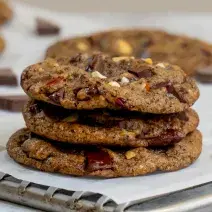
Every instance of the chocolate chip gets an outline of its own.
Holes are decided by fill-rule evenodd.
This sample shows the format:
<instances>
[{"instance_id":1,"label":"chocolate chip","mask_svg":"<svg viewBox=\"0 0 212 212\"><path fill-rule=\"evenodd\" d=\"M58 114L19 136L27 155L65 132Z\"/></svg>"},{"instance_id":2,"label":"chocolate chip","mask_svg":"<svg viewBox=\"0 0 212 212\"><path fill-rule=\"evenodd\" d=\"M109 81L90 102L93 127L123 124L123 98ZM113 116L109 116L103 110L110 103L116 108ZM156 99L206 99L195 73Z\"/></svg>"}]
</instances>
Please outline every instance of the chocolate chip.
<instances>
[{"instance_id":1,"label":"chocolate chip","mask_svg":"<svg viewBox=\"0 0 212 212\"><path fill-rule=\"evenodd\" d=\"M90 98L98 93L98 89L94 87L89 88L75 89L74 88L74 93L75 93L78 100L89 100Z\"/></svg>"},{"instance_id":2,"label":"chocolate chip","mask_svg":"<svg viewBox=\"0 0 212 212\"><path fill-rule=\"evenodd\" d=\"M116 105L121 107L122 108L126 108L125 104L126 102L127 101L123 98L116 98L115 103Z\"/></svg>"},{"instance_id":3,"label":"chocolate chip","mask_svg":"<svg viewBox=\"0 0 212 212\"><path fill-rule=\"evenodd\" d=\"M37 18L36 21L36 33L39 35L52 35L59 34L60 32L60 27L54 23L51 22L41 18Z\"/></svg>"},{"instance_id":4,"label":"chocolate chip","mask_svg":"<svg viewBox=\"0 0 212 212\"><path fill-rule=\"evenodd\" d=\"M82 54L80 53L75 56L71 57L69 61L70 63L79 62L82 60Z\"/></svg>"},{"instance_id":5,"label":"chocolate chip","mask_svg":"<svg viewBox=\"0 0 212 212\"><path fill-rule=\"evenodd\" d=\"M161 82L151 86L151 88L157 89L160 88L165 87L168 93L171 94L176 97L179 101L183 103L187 103L185 99L176 91L174 87L170 81L165 81L167 82ZM187 93L183 90L179 91L183 94Z\"/></svg>"},{"instance_id":6,"label":"chocolate chip","mask_svg":"<svg viewBox=\"0 0 212 212\"><path fill-rule=\"evenodd\" d=\"M96 64L98 60L98 57L96 56L94 56L88 59L88 64L85 70L87 72L92 72L93 71Z\"/></svg>"},{"instance_id":7,"label":"chocolate chip","mask_svg":"<svg viewBox=\"0 0 212 212\"><path fill-rule=\"evenodd\" d=\"M189 119L185 112L184 111L177 114L178 119L182 120L183 121L188 121Z\"/></svg>"},{"instance_id":8,"label":"chocolate chip","mask_svg":"<svg viewBox=\"0 0 212 212\"><path fill-rule=\"evenodd\" d=\"M103 151L104 150L96 149L98 150L88 151L85 153L87 160L87 169L89 172L112 168L112 160L107 152Z\"/></svg>"},{"instance_id":9,"label":"chocolate chip","mask_svg":"<svg viewBox=\"0 0 212 212\"><path fill-rule=\"evenodd\" d=\"M179 94L175 89L171 83L167 85L166 88L168 93L170 93L177 98L180 102L184 103L188 103L186 101L182 96L183 95L179 95Z\"/></svg>"},{"instance_id":10,"label":"chocolate chip","mask_svg":"<svg viewBox=\"0 0 212 212\"><path fill-rule=\"evenodd\" d=\"M139 69L137 70L128 70L128 72L135 75L136 77L141 78L148 78L153 76L152 68L144 66L145 67L139 67Z\"/></svg>"},{"instance_id":11,"label":"chocolate chip","mask_svg":"<svg viewBox=\"0 0 212 212\"><path fill-rule=\"evenodd\" d=\"M98 94L98 89L94 87L90 87L89 89L88 87L86 91L88 95L93 95L91 96Z\"/></svg>"},{"instance_id":12,"label":"chocolate chip","mask_svg":"<svg viewBox=\"0 0 212 212\"><path fill-rule=\"evenodd\" d=\"M164 133L157 137L153 138L151 138L151 142L150 140L152 146L161 146L174 143L178 142L184 138L183 134L178 131L177 131L173 129L167 129Z\"/></svg>"},{"instance_id":13,"label":"chocolate chip","mask_svg":"<svg viewBox=\"0 0 212 212\"><path fill-rule=\"evenodd\" d=\"M169 81L165 82L162 82L152 85L151 88L156 89L168 86L170 83Z\"/></svg>"},{"instance_id":14,"label":"chocolate chip","mask_svg":"<svg viewBox=\"0 0 212 212\"><path fill-rule=\"evenodd\" d=\"M63 88L53 93L49 96L49 99L53 101L53 102L58 104L59 102L60 104L60 100L63 99L64 95L64 89Z\"/></svg>"}]
</instances>

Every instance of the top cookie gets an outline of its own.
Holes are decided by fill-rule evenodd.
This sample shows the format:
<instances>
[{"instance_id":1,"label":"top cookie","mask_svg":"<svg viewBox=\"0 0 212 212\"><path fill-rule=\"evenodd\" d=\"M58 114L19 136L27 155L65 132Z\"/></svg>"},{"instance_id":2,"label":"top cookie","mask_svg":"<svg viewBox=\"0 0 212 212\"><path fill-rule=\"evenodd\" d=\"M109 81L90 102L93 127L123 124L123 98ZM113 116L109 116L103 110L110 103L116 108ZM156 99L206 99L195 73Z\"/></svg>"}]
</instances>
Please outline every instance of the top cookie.
<instances>
[{"instance_id":1,"label":"top cookie","mask_svg":"<svg viewBox=\"0 0 212 212\"><path fill-rule=\"evenodd\" d=\"M60 41L54 44L48 48L46 55L48 57L73 56L77 52L83 52L90 53L96 51L100 51L108 54L112 56L133 56L140 58L151 57L155 61L165 61L175 65L175 64L179 66L189 75L193 75L198 67L204 67L209 66L212 62L212 47L211 45L197 39L193 39L185 36L181 36L170 34L166 32L157 30L146 30L133 29L129 30L115 30L93 34L88 36L78 37L73 38L66 40Z\"/></svg>"},{"instance_id":2,"label":"top cookie","mask_svg":"<svg viewBox=\"0 0 212 212\"><path fill-rule=\"evenodd\" d=\"M8 21L12 18L13 13L11 9L8 5L6 1L4 0L0 0L0 25L1 25Z\"/></svg>"},{"instance_id":3,"label":"top cookie","mask_svg":"<svg viewBox=\"0 0 212 212\"><path fill-rule=\"evenodd\" d=\"M91 109L100 108L121 109L151 113L160 113L158 114L173 113L183 111L188 108L196 101L199 96L199 91L194 80L190 78L177 66L173 66L166 63L153 63L151 59L144 60L140 59L117 57L113 58L100 53L90 56L83 54L79 54L71 58L63 58L56 60L52 59L48 59L40 63L30 66L23 71L21 79L21 83L24 90L29 96L35 99L44 101L71 109Z\"/></svg>"}]
</instances>

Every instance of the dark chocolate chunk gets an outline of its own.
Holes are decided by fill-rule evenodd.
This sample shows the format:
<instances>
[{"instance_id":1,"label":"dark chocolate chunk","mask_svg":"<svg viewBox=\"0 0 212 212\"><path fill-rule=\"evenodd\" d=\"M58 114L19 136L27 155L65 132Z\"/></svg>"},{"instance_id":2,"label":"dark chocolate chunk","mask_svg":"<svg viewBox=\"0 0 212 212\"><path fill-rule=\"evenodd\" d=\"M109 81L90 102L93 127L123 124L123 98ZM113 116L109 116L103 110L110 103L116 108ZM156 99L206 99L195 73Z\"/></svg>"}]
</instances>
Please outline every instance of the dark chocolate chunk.
<instances>
[{"instance_id":1,"label":"dark chocolate chunk","mask_svg":"<svg viewBox=\"0 0 212 212\"><path fill-rule=\"evenodd\" d=\"M151 145L158 146L165 145L178 142L184 138L183 134L178 131L177 131L173 129L167 129L164 133L157 137L153 138L151 138L152 142L151 141Z\"/></svg>"},{"instance_id":2,"label":"dark chocolate chunk","mask_svg":"<svg viewBox=\"0 0 212 212\"><path fill-rule=\"evenodd\" d=\"M160 88L164 87L166 88L168 93L172 94L174 96L178 99L179 99L180 102L185 103L186 103L186 100L182 97L183 96L179 94L175 89L171 82L167 81L168 82L161 82L151 86L151 88L157 89ZM182 90L181 92L182 94L186 92Z\"/></svg>"},{"instance_id":3,"label":"dark chocolate chunk","mask_svg":"<svg viewBox=\"0 0 212 212\"><path fill-rule=\"evenodd\" d=\"M78 100L89 100L90 98L98 93L98 90L97 89L93 87L94 88L90 87L92 88L84 88L77 90L75 88L74 93L76 93L76 96Z\"/></svg>"},{"instance_id":4,"label":"dark chocolate chunk","mask_svg":"<svg viewBox=\"0 0 212 212\"><path fill-rule=\"evenodd\" d=\"M39 35L56 35L60 33L60 27L54 23L51 22L42 18L37 18L36 21L36 33Z\"/></svg>"},{"instance_id":5,"label":"dark chocolate chunk","mask_svg":"<svg viewBox=\"0 0 212 212\"><path fill-rule=\"evenodd\" d=\"M63 88L53 93L49 96L49 99L53 101L53 102L58 104L59 102L60 104L60 99L63 99L64 95L64 89Z\"/></svg>"},{"instance_id":6,"label":"dark chocolate chunk","mask_svg":"<svg viewBox=\"0 0 212 212\"><path fill-rule=\"evenodd\" d=\"M166 87L168 93L169 93L175 96L179 101L183 103L187 103L186 100L181 96L183 95L179 95L179 94L175 89L174 87L170 82Z\"/></svg>"},{"instance_id":7,"label":"dark chocolate chunk","mask_svg":"<svg viewBox=\"0 0 212 212\"><path fill-rule=\"evenodd\" d=\"M93 57L88 59L88 64L85 70L87 72L92 72L95 66L95 65L97 62L98 57L94 57L96 56Z\"/></svg>"},{"instance_id":8,"label":"dark chocolate chunk","mask_svg":"<svg viewBox=\"0 0 212 212\"><path fill-rule=\"evenodd\" d=\"M0 109L7 110L13 112L21 112L23 107L27 102L28 101L28 97L25 95L20 95L14 96L16 95L13 95L9 96L0 96Z\"/></svg>"},{"instance_id":9,"label":"dark chocolate chunk","mask_svg":"<svg viewBox=\"0 0 212 212\"><path fill-rule=\"evenodd\" d=\"M104 150L96 149L98 150L90 151L86 152L85 154L87 158L87 170L90 172L99 170L108 169L112 168L112 160L107 152L103 151Z\"/></svg>"},{"instance_id":10,"label":"dark chocolate chunk","mask_svg":"<svg viewBox=\"0 0 212 212\"><path fill-rule=\"evenodd\" d=\"M136 77L141 78L148 78L153 76L153 73L151 68L149 67L143 66L145 67L139 67L139 69L137 70L128 70L128 72L135 75Z\"/></svg>"},{"instance_id":11,"label":"dark chocolate chunk","mask_svg":"<svg viewBox=\"0 0 212 212\"><path fill-rule=\"evenodd\" d=\"M17 86L18 84L18 83L17 79L15 75L10 68L0 68L0 85L4 85Z\"/></svg>"},{"instance_id":12,"label":"dark chocolate chunk","mask_svg":"<svg viewBox=\"0 0 212 212\"><path fill-rule=\"evenodd\" d=\"M201 67L197 69L196 74L196 79L201 82L204 83L212 83L212 66L208 66L206 67Z\"/></svg>"},{"instance_id":13,"label":"dark chocolate chunk","mask_svg":"<svg viewBox=\"0 0 212 212\"><path fill-rule=\"evenodd\" d=\"M70 63L79 62L80 62L82 58L82 54L81 53L77 54L77 55L70 58Z\"/></svg>"},{"instance_id":14,"label":"dark chocolate chunk","mask_svg":"<svg viewBox=\"0 0 212 212\"><path fill-rule=\"evenodd\" d=\"M156 89L168 86L170 83L171 82L167 81L165 82L161 82L151 86L151 88Z\"/></svg>"}]
</instances>

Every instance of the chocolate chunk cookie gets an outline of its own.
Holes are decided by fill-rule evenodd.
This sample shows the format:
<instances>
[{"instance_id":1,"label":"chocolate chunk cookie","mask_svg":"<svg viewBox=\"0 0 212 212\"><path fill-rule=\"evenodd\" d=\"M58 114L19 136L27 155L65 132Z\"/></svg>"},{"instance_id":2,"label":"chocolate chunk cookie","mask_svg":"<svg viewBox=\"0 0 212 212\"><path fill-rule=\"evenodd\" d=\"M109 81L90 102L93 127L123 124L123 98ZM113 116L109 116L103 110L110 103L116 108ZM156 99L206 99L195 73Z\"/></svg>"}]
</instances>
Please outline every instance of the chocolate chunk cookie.
<instances>
[{"instance_id":1,"label":"chocolate chunk cookie","mask_svg":"<svg viewBox=\"0 0 212 212\"><path fill-rule=\"evenodd\" d=\"M12 18L13 14L12 10L11 9L7 3L8 2L4 0L0 0L0 25L1 25L8 21Z\"/></svg>"},{"instance_id":2,"label":"chocolate chunk cookie","mask_svg":"<svg viewBox=\"0 0 212 212\"><path fill-rule=\"evenodd\" d=\"M49 47L45 56L50 57L73 56L77 52L84 52L91 53L95 51L100 51L108 54L112 56L134 56L138 58L150 57L156 61L165 61L180 66L187 74L192 75L196 72L198 66L204 67L209 66L212 62L212 48L211 44L196 39L178 35L170 34L166 32L157 30L148 30L136 29L132 30L115 30L97 33L91 35L80 37L71 38L66 40L60 41L56 43Z\"/></svg>"},{"instance_id":3,"label":"chocolate chunk cookie","mask_svg":"<svg viewBox=\"0 0 212 212\"><path fill-rule=\"evenodd\" d=\"M147 148L141 147L132 149L116 149L97 147L85 147L75 146L68 144L62 144L39 137L33 134L27 129L21 129L11 136L7 145L8 154L17 162L24 165L48 172L56 172L64 174L73 175L90 176L111 177L130 176L143 175L157 171L175 171L188 166L198 158L201 152L202 146L202 140L201 133L197 130L196 130L178 143L164 148Z\"/></svg>"},{"instance_id":4,"label":"chocolate chunk cookie","mask_svg":"<svg viewBox=\"0 0 212 212\"><path fill-rule=\"evenodd\" d=\"M188 77L178 66L174 66L166 63L153 63L151 59L136 59L129 57L112 57L99 53L91 56L84 54L79 54L70 58L63 58L58 60L48 59L40 63L32 65L25 69L22 74L21 81L22 87L29 96L35 99L44 101L71 109L90 109L101 108L124 109L132 111L136 111L162 114L180 112L190 107L199 97L199 91L194 80Z\"/></svg>"},{"instance_id":5,"label":"chocolate chunk cookie","mask_svg":"<svg viewBox=\"0 0 212 212\"><path fill-rule=\"evenodd\" d=\"M193 109L188 109L187 111L175 114L162 115L142 114L135 112L120 111L119 113L112 111L102 111L98 110L90 111L77 111L65 109L45 103L33 101L31 101L25 106L23 114L26 124L30 131L50 139L63 142L93 145L95 144L100 145L109 145L138 147L143 146L147 147L150 146L163 146L178 142L184 138L189 133L195 130L199 121L197 113Z\"/></svg>"}]
</instances>

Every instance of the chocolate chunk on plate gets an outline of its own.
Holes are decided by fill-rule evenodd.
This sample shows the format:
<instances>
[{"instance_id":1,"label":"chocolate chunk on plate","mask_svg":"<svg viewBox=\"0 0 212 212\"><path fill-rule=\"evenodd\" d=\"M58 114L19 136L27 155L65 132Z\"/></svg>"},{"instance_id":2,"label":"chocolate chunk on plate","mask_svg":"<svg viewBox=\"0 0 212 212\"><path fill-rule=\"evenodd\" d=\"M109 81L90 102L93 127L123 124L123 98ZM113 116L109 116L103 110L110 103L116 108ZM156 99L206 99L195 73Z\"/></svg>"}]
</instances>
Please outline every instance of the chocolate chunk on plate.
<instances>
[{"instance_id":1,"label":"chocolate chunk on plate","mask_svg":"<svg viewBox=\"0 0 212 212\"><path fill-rule=\"evenodd\" d=\"M212 83L212 66L207 66L209 67L198 68L196 72L196 79L201 82L204 83Z\"/></svg>"},{"instance_id":2,"label":"chocolate chunk on plate","mask_svg":"<svg viewBox=\"0 0 212 212\"><path fill-rule=\"evenodd\" d=\"M26 102L27 102L28 98L26 95L10 95L6 96L0 96L0 109L5 110L7 110L13 112L21 112L23 107Z\"/></svg>"},{"instance_id":3,"label":"chocolate chunk on plate","mask_svg":"<svg viewBox=\"0 0 212 212\"><path fill-rule=\"evenodd\" d=\"M11 69L9 68L0 68L0 85L1 85L17 86L18 85L18 81L15 75Z\"/></svg>"},{"instance_id":4,"label":"chocolate chunk on plate","mask_svg":"<svg viewBox=\"0 0 212 212\"><path fill-rule=\"evenodd\" d=\"M56 24L50 21L46 20L42 18L37 18L36 21L36 33L41 36L46 35L56 35L60 33L60 27Z\"/></svg>"}]
</instances>

